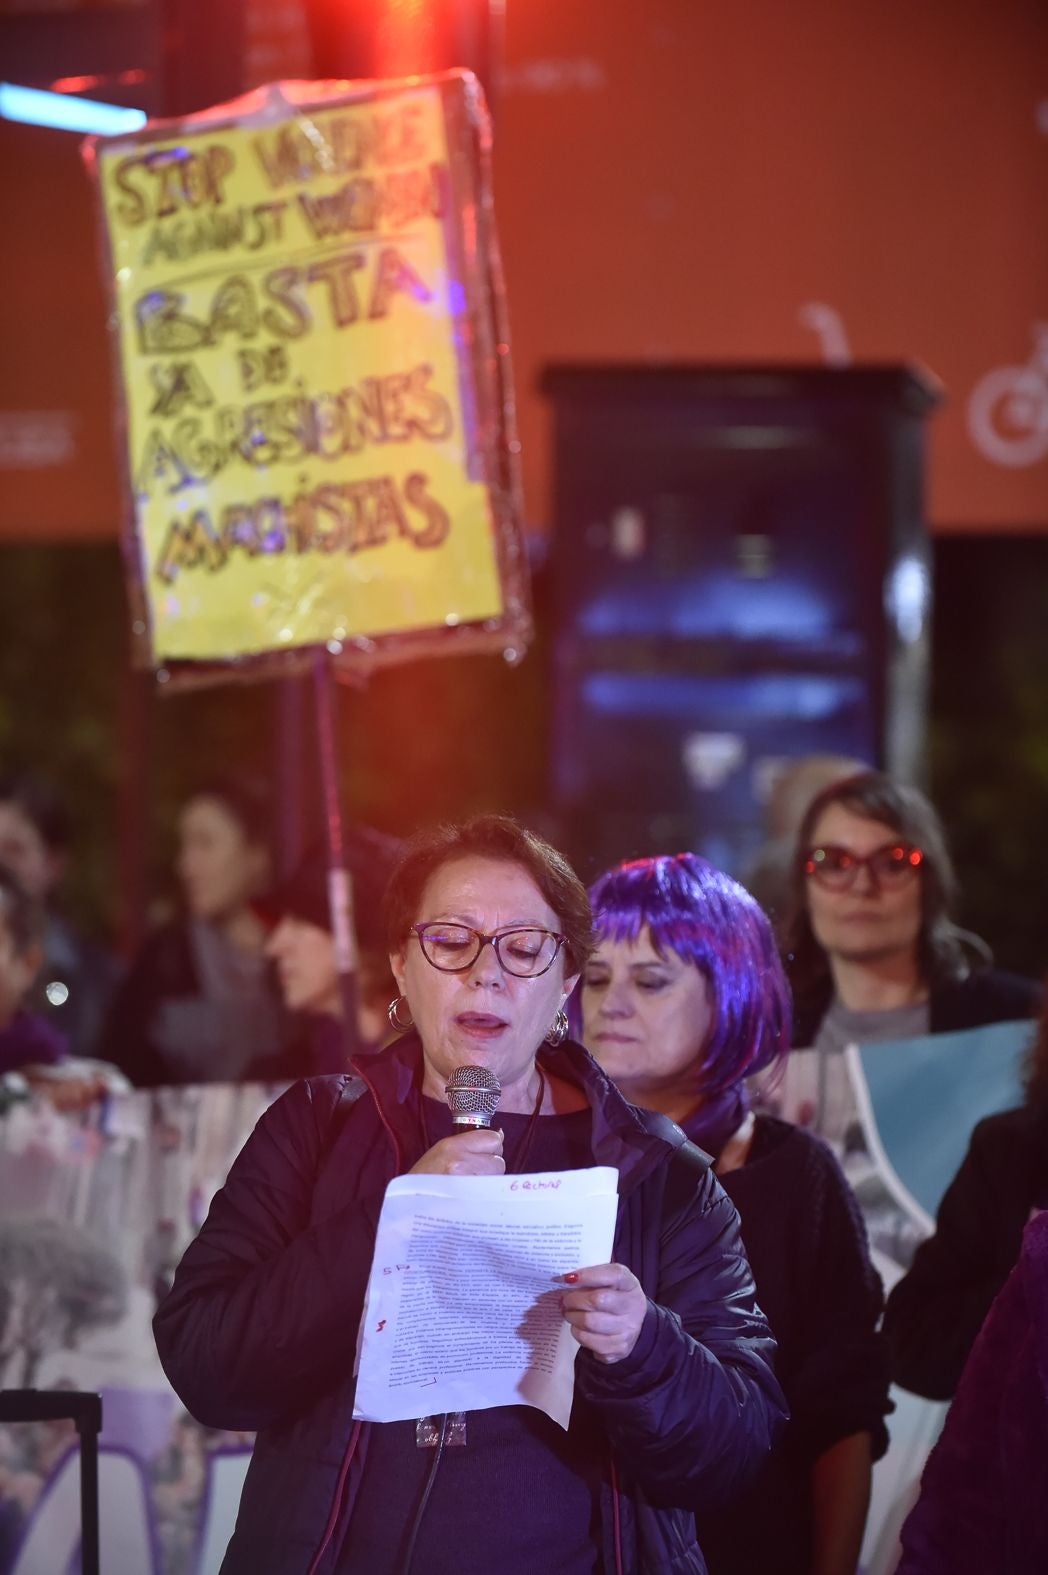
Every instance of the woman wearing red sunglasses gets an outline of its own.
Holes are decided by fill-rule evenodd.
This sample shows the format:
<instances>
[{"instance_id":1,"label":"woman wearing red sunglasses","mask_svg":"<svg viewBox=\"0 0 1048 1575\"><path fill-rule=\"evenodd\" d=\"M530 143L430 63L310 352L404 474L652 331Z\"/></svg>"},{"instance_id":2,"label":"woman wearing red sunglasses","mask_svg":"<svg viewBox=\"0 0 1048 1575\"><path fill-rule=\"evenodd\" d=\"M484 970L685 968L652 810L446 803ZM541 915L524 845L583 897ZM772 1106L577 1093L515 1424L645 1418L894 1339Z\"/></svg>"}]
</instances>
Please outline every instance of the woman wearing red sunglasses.
<instances>
[{"instance_id":1,"label":"woman wearing red sunglasses","mask_svg":"<svg viewBox=\"0 0 1048 1575\"><path fill-rule=\"evenodd\" d=\"M941 824L933 807L919 791L872 770L852 776L828 787L814 800L800 828L793 875L793 904L785 935L788 971L794 996L794 1045L836 1050L852 1042L911 1037L930 1032L956 1030L1036 1015L1040 992L1032 982L992 969L988 950L978 938L958 928L948 916L956 885Z\"/></svg>"}]
</instances>

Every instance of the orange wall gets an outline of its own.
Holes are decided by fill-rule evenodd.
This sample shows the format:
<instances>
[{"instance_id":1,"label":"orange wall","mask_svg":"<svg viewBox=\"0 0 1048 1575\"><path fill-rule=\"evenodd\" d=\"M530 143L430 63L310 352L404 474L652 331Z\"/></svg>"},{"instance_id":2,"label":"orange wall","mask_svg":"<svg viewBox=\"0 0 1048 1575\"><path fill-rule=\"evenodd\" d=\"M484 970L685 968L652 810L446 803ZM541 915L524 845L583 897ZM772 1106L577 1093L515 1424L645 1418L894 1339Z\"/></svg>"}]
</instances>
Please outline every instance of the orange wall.
<instances>
[{"instance_id":1,"label":"orange wall","mask_svg":"<svg viewBox=\"0 0 1048 1575\"><path fill-rule=\"evenodd\" d=\"M820 360L823 342L802 315L811 302L836 311L855 360L921 360L944 381L949 403L932 421L929 511L938 529L1048 527L1048 341L1043 374L1030 377L1025 409L998 405L995 431L1004 457L1016 458L1015 438L1026 435L1026 462L1006 465L988 457L972 438L968 398L989 372L1029 361L1037 322L1048 323L1048 7L1040 0L518 0L507 0L506 69L498 101L495 174L515 349L529 521L545 523L549 482L548 415L534 388L542 365L563 359ZM96 537L115 533L118 508L104 316L86 182L72 136L0 124L5 221L0 270L0 536ZM11 466L10 412L65 411L65 457L49 467Z\"/></svg>"},{"instance_id":2,"label":"orange wall","mask_svg":"<svg viewBox=\"0 0 1048 1575\"><path fill-rule=\"evenodd\" d=\"M0 539L37 536L71 540L114 536L119 524L111 383L105 327L105 310L89 187L81 164L77 135L0 121L0 157L4 216L0 268Z\"/></svg>"},{"instance_id":3,"label":"orange wall","mask_svg":"<svg viewBox=\"0 0 1048 1575\"><path fill-rule=\"evenodd\" d=\"M1048 342L1043 375L1032 383L1035 463L1004 465L983 455L968 432L968 396L988 371L1028 361L1036 322L1048 322L1048 9L1041 0L729 0L508 0L507 77L499 103L496 142L497 196L512 318L529 517L546 514L549 451L545 412L533 392L540 366L553 359L810 360L822 357L819 336L801 318L806 303L824 303L838 312L855 360L920 360L944 381L949 403L932 420L929 512L938 528L1048 527ZM1012 458L1024 412L998 408L998 418L1019 417L1018 429L992 425Z\"/></svg>"}]
</instances>

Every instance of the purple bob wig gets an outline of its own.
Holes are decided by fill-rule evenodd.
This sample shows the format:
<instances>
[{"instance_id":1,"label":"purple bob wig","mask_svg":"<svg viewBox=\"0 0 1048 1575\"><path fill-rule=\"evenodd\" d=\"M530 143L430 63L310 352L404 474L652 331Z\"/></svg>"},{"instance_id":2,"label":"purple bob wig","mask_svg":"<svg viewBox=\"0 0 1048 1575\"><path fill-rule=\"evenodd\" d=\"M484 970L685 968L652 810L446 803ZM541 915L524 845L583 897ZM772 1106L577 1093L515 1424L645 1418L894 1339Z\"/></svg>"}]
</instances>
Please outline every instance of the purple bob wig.
<instances>
[{"instance_id":1,"label":"purple bob wig","mask_svg":"<svg viewBox=\"0 0 1048 1575\"><path fill-rule=\"evenodd\" d=\"M713 1023L698 1079L705 1097L712 1098L784 1059L790 1046L791 1006L789 989L767 916L755 900L742 886L700 856L688 852L624 862L603 874L589 889L596 940L633 941L647 928L655 951L663 956L670 952L701 970L710 989Z\"/></svg>"}]
</instances>

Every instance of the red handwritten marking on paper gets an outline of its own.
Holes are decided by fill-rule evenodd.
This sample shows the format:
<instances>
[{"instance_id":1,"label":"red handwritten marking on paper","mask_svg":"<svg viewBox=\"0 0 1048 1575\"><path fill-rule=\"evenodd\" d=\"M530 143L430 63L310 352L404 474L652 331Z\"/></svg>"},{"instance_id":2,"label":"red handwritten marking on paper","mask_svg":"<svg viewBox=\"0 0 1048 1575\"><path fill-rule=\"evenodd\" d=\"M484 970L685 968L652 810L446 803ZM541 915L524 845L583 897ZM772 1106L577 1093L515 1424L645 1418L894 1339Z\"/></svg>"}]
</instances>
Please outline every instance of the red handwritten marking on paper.
<instances>
[{"instance_id":1,"label":"red handwritten marking on paper","mask_svg":"<svg viewBox=\"0 0 1048 1575\"><path fill-rule=\"evenodd\" d=\"M437 1381L436 1375L430 1379L426 1380L420 1382L420 1387L435 1386Z\"/></svg>"},{"instance_id":2,"label":"red handwritten marking on paper","mask_svg":"<svg viewBox=\"0 0 1048 1575\"><path fill-rule=\"evenodd\" d=\"M513 1181L510 1186L510 1191L525 1190L537 1191L556 1190L561 1186L561 1178L552 1178L547 1180L537 1179L526 1179Z\"/></svg>"},{"instance_id":3,"label":"red handwritten marking on paper","mask_svg":"<svg viewBox=\"0 0 1048 1575\"><path fill-rule=\"evenodd\" d=\"M384 1328L386 1324L387 1319L380 1319L377 1324L376 1332L381 1332Z\"/></svg>"},{"instance_id":4,"label":"red handwritten marking on paper","mask_svg":"<svg viewBox=\"0 0 1048 1575\"><path fill-rule=\"evenodd\" d=\"M386 1275L390 1275L396 1271L403 1272L410 1270L411 1265L407 1263L400 1263L390 1266L384 1266L382 1272Z\"/></svg>"}]
</instances>

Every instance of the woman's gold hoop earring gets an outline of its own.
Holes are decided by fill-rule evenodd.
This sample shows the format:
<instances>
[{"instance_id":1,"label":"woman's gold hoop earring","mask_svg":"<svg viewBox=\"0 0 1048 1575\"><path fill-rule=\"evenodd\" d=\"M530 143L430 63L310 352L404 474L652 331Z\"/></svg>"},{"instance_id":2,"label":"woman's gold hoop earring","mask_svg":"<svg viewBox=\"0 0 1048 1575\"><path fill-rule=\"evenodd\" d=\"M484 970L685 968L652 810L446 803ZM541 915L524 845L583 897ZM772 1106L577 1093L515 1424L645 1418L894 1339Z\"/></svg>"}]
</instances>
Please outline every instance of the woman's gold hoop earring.
<instances>
[{"instance_id":1,"label":"woman's gold hoop earring","mask_svg":"<svg viewBox=\"0 0 1048 1575\"><path fill-rule=\"evenodd\" d=\"M393 1030L398 1033L404 1033L415 1026L410 1016L410 1009L408 1009L407 1020L402 1020L400 1009L407 1006L406 996L400 995L390 1002L387 1011L387 1016Z\"/></svg>"},{"instance_id":2,"label":"woman's gold hoop earring","mask_svg":"<svg viewBox=\"0 0 1048 1575\"><path fill-rule=\"evenodd\" d=\"M567 1037L569 1029L569 1023L564 1009L559 1009L552 1025L544 1040L553 1047L559 1046Z\"/></svg>"}]
</instances>

